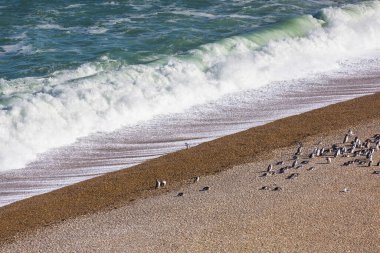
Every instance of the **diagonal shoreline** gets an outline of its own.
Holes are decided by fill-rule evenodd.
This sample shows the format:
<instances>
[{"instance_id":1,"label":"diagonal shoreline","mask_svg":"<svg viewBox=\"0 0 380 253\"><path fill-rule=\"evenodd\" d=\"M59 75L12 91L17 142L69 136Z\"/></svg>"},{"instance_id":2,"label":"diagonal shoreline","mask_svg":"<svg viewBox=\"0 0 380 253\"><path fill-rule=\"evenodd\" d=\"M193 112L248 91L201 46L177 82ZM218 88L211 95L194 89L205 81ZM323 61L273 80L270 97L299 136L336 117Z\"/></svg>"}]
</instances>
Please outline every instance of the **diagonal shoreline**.
<instances>
[{"instance_id":1,"label":"diagonal shoreline","mask_svg":"<svg viewBox=\"0 0 380 253\"><path fill-rule=\"evenodd\" d=\"M194 176L212 174L230 168L235 165L247 163L259 159L264 159L267 152L277 148L287 147L309 136L352 127L366 121L380 119L380 93L355 99L280 120L212 141L187 150L180 151L152 160L131 168L111 173L54 191L49 193L23 200L7 206L0 208L0 243L13 240L16 234L28 232L41 227L57 223L64 220L86 214L114 208L122 206L138 198L157 195L187 183L187 180ZM168 188L161 190L154 190L155 181L158 177L168 181Z\"/></svg>"}]
</instances>

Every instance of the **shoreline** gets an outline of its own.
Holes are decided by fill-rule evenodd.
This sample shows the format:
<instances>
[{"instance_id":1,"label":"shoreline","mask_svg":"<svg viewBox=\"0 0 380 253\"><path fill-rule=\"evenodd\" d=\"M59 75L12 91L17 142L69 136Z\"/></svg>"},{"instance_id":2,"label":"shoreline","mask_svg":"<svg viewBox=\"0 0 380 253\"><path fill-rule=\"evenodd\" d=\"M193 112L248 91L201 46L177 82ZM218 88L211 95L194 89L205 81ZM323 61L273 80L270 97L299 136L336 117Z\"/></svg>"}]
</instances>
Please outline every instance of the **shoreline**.
<instances>
[{"instance_id":1,"label":"shoreline","mask_svg":"<svg viewBox=\"0 0 380 253\"><path fill-rule=\"evenodd\" d=\"M147 160L183 149L185 141L192 146L280 119L358 97L372 94L376 91L380 91L380 80L379 75L376 71L360 72L354 72L347 75L328 78L324 81L320 80L316 83L307 81L291 85L274 91L273 87L267 87L271 91L269 97L257 98L256 90L232 94L212 103L194 107L186 112L172 115L168 119L166 114L133 127L123 128L115 132L107 133L101 133L78 140L75 144L52 150L42 154L40 158L23 169L0 172L0 207L33 196L45 193L82 181L114 171L130 167L141 163Z\"/></svg>"},{"instance_id":2,"label":"shoreline","mask_svg":"<svg viewBox=\"0 0 380 253\"><path fill-rule=\"evenodd\" d=\"M269 157L264 154L272 150L291 146L309 136L323 134L342 129L346 130L360 124L365 120L370 121L380 118L380 93L358 98L301 114L278 120L267 124L201 144L187 150L181 150L127 169L111 173L59 189L55 191L20 201L0 208L0 244L11 241L17 233L31 232L35 229L54 224L83 215L120 207L137 199L159 195L187 184L192 177L214 174L228 169L234 166L249 163L257 159L262 160ZM160 190L153 190L156 178L165 179L168 183L168 187Z\"/></svg>"}]
</instances>

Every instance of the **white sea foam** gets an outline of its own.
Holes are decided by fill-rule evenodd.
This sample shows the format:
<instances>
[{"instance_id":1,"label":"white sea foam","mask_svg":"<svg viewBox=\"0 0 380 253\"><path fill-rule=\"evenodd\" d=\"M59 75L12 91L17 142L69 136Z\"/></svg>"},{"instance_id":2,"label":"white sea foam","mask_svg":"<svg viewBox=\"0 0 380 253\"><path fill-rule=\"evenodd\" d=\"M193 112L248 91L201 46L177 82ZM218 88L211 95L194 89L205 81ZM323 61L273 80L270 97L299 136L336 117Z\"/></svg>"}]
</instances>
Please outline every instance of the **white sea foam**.
<instances>
[{"instance_id":1,"label":"white sea foam","mask_svg":"<svg viewBox=\"0 0 380 253\"><path fill-rule=\"evenodd\" d=\"M102 34L107 32L108 30L107 28L96 26L91 26L93 27L89 27L87 30L88 33L93 34Z\"/></svg>"},{"instance_id":2,"label":"white sea foam","mask_svg":"<svg viewBox=\"0 0 380 253\"><path fill-rule=\"evenodd\" d=\"M67 29L57 24L51 23L43 23L45 24L40 24L36 26L36 28L41 29L54 30L52 29L61 30L67 30Z\"/></svg>"},{"instance_id":3,"label":"white sea foam","mask_svg":"<svg viewBox=\"0 0 380 253\"><path fill-rule=\"evenodd\" d=\"M7 37L7 39L9 39L15 42L15 44L4 45L0 46L1 50L0 51L0 56L7 54L29 54L33 53L33 49L32 45L27 44L27 40L28 36L27 36L26 32L22 32L22 33L14 35Z\"/></svg>"},{"instance_id":4,"label":"white sea foam","mask_svg":"<svg viewBox=\"0 0 380 253\"><path fill-rule=\"evenodd\" d=\"M66 9L70 9L77 8L87 5L85 4L71 4L73 5L69 5L64 8Z\"/></svg>"},{"instance_id":5,"label":"white sea foam","mask_svg":"<svg viewBox=\"0 0 380 253\"><path fill-rule=\"evenodd\" d=\"M306 77L317 73L340 69L342 61L347 61L351 58L366 55L374 50L378 50L380 45L380 3L376 1L362 5L351 5L343 9L329 8L322 11L319 20L308 15L291 21L272 29L242 36L238 36L203 46L185 56L173 57L147 65L124 65L104 58L102 62L85 64L75 70L68 70L57 72L48 77L10 80L0 79L0 170L16 169L35 159L37 154L52 148L72 143L78 138L100 131L111 131L126 125L149 119L155 115L179 112L196 104L200 104L220 97L231 92L261 87L275 81Z\"/></svg>"},{"instance_id":6,"label":"white sea foam","mask_svg":"<svg viewBox=\"0 0 380 253\"><path fill-rule=\"evenodd\" d=\"M209 13L201 12L197 11L183 10L174 10L176 11L172 11L171 13L180 15L191 16L203 17L210 18L216 18L217 16L213 14Z\"/></svg>"},{"instance_id":7,"label":"white sea foam","mask_svg":"<svg viewBox=\"0 0 380 253\"><path fill-rule=\"evenodd\" d=\"M3 52L0 52L0 56L7 54L13 53L20 54L28 54L32 53L33 49L31 45L25 45L21 42L16 44L10 45L5 45L1 46Z\"/></svg>"},{"instance_id":8,"label":"white sea foam","mask_svg":"<svg viewBox=\"0 0 380 253\"><path fill-rule=\"evenodd\" d=\"M101 5L106 5L104 6L110 5L111 6L115 6L119 5L119 3L114 1L109 1L107 2L101 3Z\"/></svg>"},{"instance_id":9,"label":"white sea foam","mask_svg":"<svg viewBox=\"0 0 380 253\"><path fill-rule=\"evenodd\" d=\"M29 37L27 36L26 32L22 32L22 33L8 37L11 39L23 40Z\"/></svg>"},{"instance_id":10,"label":"white sea foam","mask_svg":"<svg viewBox=\"0 0 380 253\"><path fill-rule=\"evenodd\" d=\"M114 25L122 23L136 23L136 21L131 21L131 19L129 18L114 18L109 20L108 20L103 24L110 25Z\"/></svg>"},{"instance_id":11,"label":"white sea foam","mask_svg":"<svg viewBox=\"0 0 380 253\"><path fill-rule=\"evenodd\" d=\"M232 15L227 15L227 17L235 18L244 19L260 19L260 17L256 17L247 15L231 14Z\"/></svg>"},{"instance_id":12,"label":"white sea foam","mask_svg":"<svg viewBox=\"0 0 380 253\"><path fill-rule=\"evenodd\" d=\"M55 30L59 30L76 33L96 34L102 34L107 32L108 30L107 28L98 26L92 26L87 28L75 26L76 27L63 27L57 24L53 23L43 23L45 24L40 24L36 26L36 29Z\"/></svg>"}]
</instances>

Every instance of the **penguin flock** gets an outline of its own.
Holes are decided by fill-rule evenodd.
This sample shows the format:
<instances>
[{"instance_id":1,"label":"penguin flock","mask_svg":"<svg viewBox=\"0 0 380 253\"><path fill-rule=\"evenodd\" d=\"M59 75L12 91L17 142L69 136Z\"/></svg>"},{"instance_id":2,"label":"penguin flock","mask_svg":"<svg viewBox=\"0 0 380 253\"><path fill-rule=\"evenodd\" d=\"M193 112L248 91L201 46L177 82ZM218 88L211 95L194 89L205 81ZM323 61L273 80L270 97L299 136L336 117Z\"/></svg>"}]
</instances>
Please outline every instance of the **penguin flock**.
<instances>
[{"instance_id":1,"label":"penguin flock","mask_svg":"<svg viewBox=\"0 0 380 253\"><path fill-rule=\"evenodd\" d=\"M305 167L307 171L312 171L316 169L317 165L311 166L307 166L311 160L318 158L326 160L325 164L331 164L337 158L344 158L349 161L343 162L342 166L352 166L371 167L375 166L380 167L380 161L375 164L374 161L374 153L380 150L380 134L376 134L372 137L364 140L361 140L357 135L356 137L351 129L344 135L342 143L335 143L330 146L323 146L321 142L317 143L313 150L308 153L304 151L304 147L302 143L297 143L297 148L288 165L283 161L279 161L273 164L269 164L260 176L261 177L265 177L284 174L288 174L284 177L288 180L295 180L300 176L300 172L294 172L299 170ZM260 190L283 191L282 187L275 184L270 186L266 185L259 188ZM165 187L167 183L165 180L160 180L156 179L156 189ZM197 176L191 179L192 183L197 183L201 178ZM209 191L210 187L209 186L205 186L198 191ZM347 187L339 191L346 193L350 191ZM374 170L372 174L380 175L380 170ZM176 196L180 197L184 196L184 192L178 192ZM185 143L186 148L190 147L189 143Z\"/></svg>"},{"instance_id":2,"label":"penguin flock","mask_svg":"<svg viewBox=\"0 0 380 253\"><path fill-rule=\"evenodd\" d=\"M333 163L334 159L343 157L348 160L343 163L342 166L352 166L371 167L375 166L380 167L380 161L374 164L374 153L380 150L380 134L376 134L372 137L364 140L361 140L357 135L356 137L351 129L344 135L342 143L335 143L330 146L323 146L321 141L318 143L310 153L304 152L304 148L302 143L298 143L297 149L290 160L292 161L287 165L282 161L275 163L275 165L269 164L266 170L264 170L260 177L265 177L282 174L289 173L291 174L286 176L286 179L293 180L300 176L299 172L290 173L290 171L298 170L305 167L312 159L321 158L325 160L327 165ZM262 190L268 190L279 191L279 186L275 185L273 186L263 186L258 189ZM306 169L308 172L316 169L315 165ZM375 170L371 173L380 175L380 170ZM340 192L349 192L349 188L345 188Z\"/></svg>"}]
</instances>

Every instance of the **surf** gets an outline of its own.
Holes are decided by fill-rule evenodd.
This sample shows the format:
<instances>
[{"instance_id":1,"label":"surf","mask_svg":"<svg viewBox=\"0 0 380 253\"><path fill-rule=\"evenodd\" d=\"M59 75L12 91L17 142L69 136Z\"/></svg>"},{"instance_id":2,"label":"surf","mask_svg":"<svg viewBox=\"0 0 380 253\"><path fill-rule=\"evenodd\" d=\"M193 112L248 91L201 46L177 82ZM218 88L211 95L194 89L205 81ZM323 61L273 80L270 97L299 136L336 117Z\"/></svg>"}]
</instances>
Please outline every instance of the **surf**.
<instances>
[{"instance_id":1,"label":"surf","mask_svg":"<svg viewBox=\"0 0 380 253\"><path fill-rule=\"evenodd\" d=\"M79 138L100 132L109 132L151 119L157 115L170 115L210 101L216 100L226 95L247 90L255 90L275 82L285 81L314 76L326 72L339 70L344 62L376 53L380 44L380 5L378 1L360 4L326 8L313 15L306 15L290 19L278 24L199 46L195 49L153 60L145 64L129 64L125 61L104 56L96 61L83 64L79 68L56 71L46 76L11 79L0 79L0 170L4 171L21 168L36 159L38 155L52 148L72 144Z\"/></svg>"}]
</instances>

